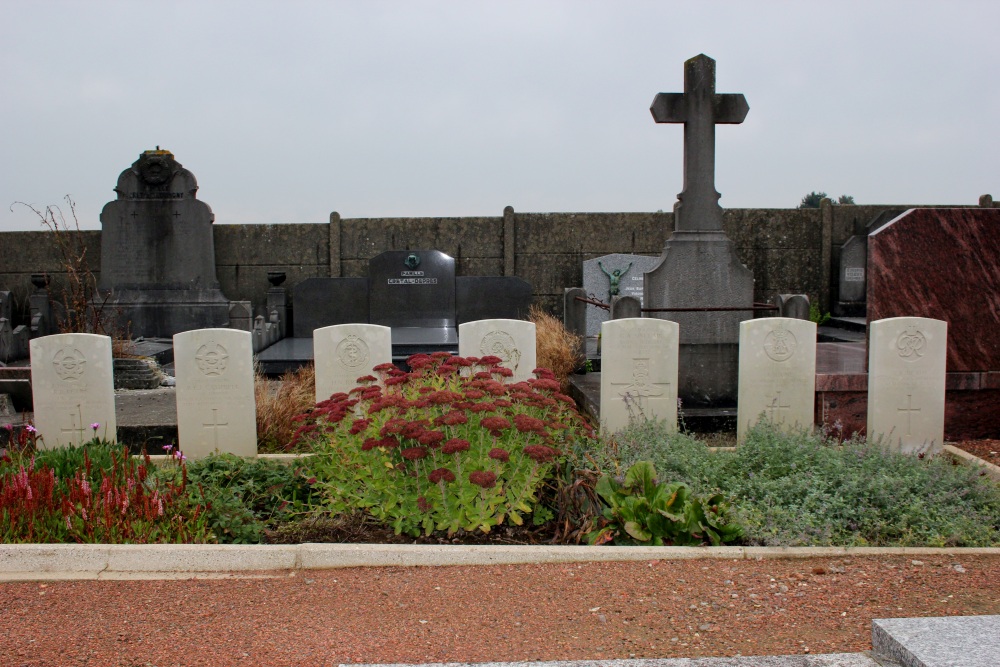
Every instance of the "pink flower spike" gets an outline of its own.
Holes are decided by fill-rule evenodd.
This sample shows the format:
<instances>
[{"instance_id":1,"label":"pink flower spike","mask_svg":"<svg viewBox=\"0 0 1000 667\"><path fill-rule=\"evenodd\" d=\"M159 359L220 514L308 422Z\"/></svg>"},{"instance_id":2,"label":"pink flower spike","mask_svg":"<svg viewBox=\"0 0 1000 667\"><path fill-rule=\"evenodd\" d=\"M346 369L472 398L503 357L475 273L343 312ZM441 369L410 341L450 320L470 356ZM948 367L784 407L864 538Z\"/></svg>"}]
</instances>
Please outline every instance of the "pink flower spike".
<instances>
[{"instance_id":1,"label":"pink flower spike","mask_svg":"<svg viewBox=\"0 0 1000 667\"><path fill-rule=\"evenodd\" d=\"M29 424L24 427L27 432L32 433L36 433L37 431L35 427Z\"/></svg>"},{"instance_id":2,"label":"pink flower spike","mask_svg":"<svg viewBox=\"0 0 1000 667\"><path fill-rule=\"evenodd\" d=\"M12 431L13 429L13 424L9 423L8 423L4 425L4 428L9 431Z\"/></svg>"},{"instance_id":3,"label":"pink flower spike","mask_svg":"<svg viewBox=\"0 0 1000 667\"><path fill-rule=\"evenodd\" d=\"M187 458L182 452L178 450L179 451L175 452L174 457L180 461L183 461L187 459Z\"/></svg>"},{"instance_id":4,"label":"pink flower spike","mask_svg":"<svg viewBox=\"0 0 1000 667\"><path fill-rule=\"evenodd\" d=\"M90 424L90 428L94 430L96 433L96 430L98 430L100 426L100 424L96 422Z\"/></svg>"},{"instance_id":5,"label":"pink flower spike","mask_svg":"<svg viewBox=\"0 0 1000 667\"><path fill-rule=\"evenodd\" d=\"M170 444L162 446L162 449L169 453L173 448L173 444Z\"/></svg>"}]
</instances>

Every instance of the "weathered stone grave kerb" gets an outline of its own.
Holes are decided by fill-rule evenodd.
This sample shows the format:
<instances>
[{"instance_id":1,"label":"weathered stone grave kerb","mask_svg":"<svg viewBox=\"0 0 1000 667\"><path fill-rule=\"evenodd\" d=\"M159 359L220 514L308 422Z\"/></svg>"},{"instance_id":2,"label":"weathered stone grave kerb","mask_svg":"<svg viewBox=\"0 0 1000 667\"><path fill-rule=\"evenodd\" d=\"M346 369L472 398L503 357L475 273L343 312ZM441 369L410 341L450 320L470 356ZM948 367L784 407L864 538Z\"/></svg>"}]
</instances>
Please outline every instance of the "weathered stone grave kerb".
<instances>
[{"instance_id":1,"label":"weathered stone grave kerb","mask_svg":"<svg viewBox=\"0 0 1000 667\"><path fill-rule=\"evenodd\" d=\"M243 456L257 456L256 423L252 351L252 336L249 332L230 329L214 328L183 332L173 336L179 448L190 458L201 458L215 451Z\"/></svg>"},{"instance_id":2,"label":"weathered stone grave kerb","mask_svg":"<svg viewBox=\"0 0 1000 667\"><path fill-rule=\"evenodd\" d=\"M686 407L714 407L735 404L738 390L738 354L739 322L753 316L753 275L739 260L734 246L723 230L720 196L714 186L715 156L715 124L720 123L737 124L743 122L749 108L743 94L715 94L715 61L703 54L684 62L684 93L658 93L654 99L651 112L656 123L684 123L684 187L674 208L674 230L666 242L659 264L645 275L644 308L736 308L740 310L705 312L648 312L649 316L680 323L679 394Z\"/></svg>"},{"instance_id":3,"label":"weathered stone grave kerb","mask_svg":"<svg viewBox=\"0 0 1000 667\"><path fill-rule=\"evenodd\" d=\"M31 377L34 411L34 424L42 438L42 447L48 449L62 446L79 445L91 439L95 434L110 441L116 441L117 424L115 413L111 339L104 335L71 333L46 336L30 340ZM91 424L99 424L96 430L91 429Z\"/></svg>"},{"instance_id":4,"label":"weathered stone grave kerb","mask_svg":"<svg viewBox=\"0 0 1000 667\"><path fill-rule=\"evenodd\" d=\"M740 326L740 357L737 441L742 442L746 434L762 416L783 429L809 428L813 424L816 368L816 323L800 319L775 317L744 321Z\"/></svg>"},{"instance_id":5,"label":"weathered stone grave kerb","mask_svg":"<svg viewBox=\"0 0 1000 667\"><path fill-rule=\"evenodd\" d=\"M315 366L316 402L320 402L339 392L347 393L357 386L357 378L371 374L375 366L392 361L391 330L387 327L369 324L344 324L320 328L313 331Z\"/></svg>"},{"instance_id":6,"label":"weathered stone grave kerb","mask_svg":"<svg viewBox=\"0 0 1000 667\"><path fill-rule=\"evenodd\" d=\"M643 296L644 274L655 267L659 262L659 258L642 255L615 253L584 261L582 270L583 276L583 288L587 295L609 305L614 296L635 296L642 302ZM609 311L589 304L586 311L586 336L597 336L600 332L602 323L610 318Z\"/></svg>"},{"instance_id":7,"label":"weathered stone grave kerb","mask_svg":"<svg viewBox=\"0 0 1000 667\"><path fill-rule=\"evenodd\" d=\"M944 432L946 354L948 333L948 322L926 318L898 317L872 322L870 328L868 388L867 433L870 439L884 437L888 448L905 453L936 453L943 446Z\"/></svg>"},{"instance_id":8,"label":"weathered stone grave kerb","mask_svg":"<svg viewBox=\"0 0 1000 667\"><path fill-rule=\"evenodd\" d=\"M525 381L534 377L533 371L537 367L536 346L536 325L530 321L507 319L490 319L463 323L458 327L459 343L459 355L465 357L475 357L496 356L502 360L502 366L510 369L515 374L507 381L514 382Z\"/></svg>"},{"instance_id":9,"label":"weathered stone grave kerb","mask_svg":"<svg viewBox=\"0 0 1000 667\"><path fill-rule=\"evenodd\" d=\"M214 215L208 205L194 198L198 187L194 175L175 160L171 152L158 149L142 153L134 164L120 174L116 188L117 200L107 203L99 216L102 224L100 290L111 295L107 309L115 313L123 326L128 323L131 336L170 338L173 334L197 328L227 326L229 322L229 302L220 290L216 274L213 229Z\"/></svg>"},{"instance_id":10,"label":"weathered stone grave kerb","mask_svg":"<svg viewBox=\"0 0 1000 667\"><path fill-rule=\"evenodd\" d=\"M601 433L613 433L627 427L631 418L658 420L665 420L670 428L676 429L677 415L678 323L652 318L625 318L602 323L602 346L603 350L600 401Z\"/></svg>"}]
</instances>

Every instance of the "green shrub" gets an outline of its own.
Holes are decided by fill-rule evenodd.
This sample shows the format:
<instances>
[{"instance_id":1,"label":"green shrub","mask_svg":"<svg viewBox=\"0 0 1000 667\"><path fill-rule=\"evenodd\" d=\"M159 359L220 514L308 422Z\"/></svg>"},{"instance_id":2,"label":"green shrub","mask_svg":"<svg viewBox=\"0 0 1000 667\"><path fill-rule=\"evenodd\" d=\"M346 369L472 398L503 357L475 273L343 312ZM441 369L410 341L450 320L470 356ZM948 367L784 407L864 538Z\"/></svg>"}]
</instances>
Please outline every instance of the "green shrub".
<instances>
[{"instance_id":1,"label":"green shrub","mask_svg":"<svg viewBox=\"0 0 1000 667\"><path fill-rule=\"evenodd\" d=\"M628 457L641 457L652 461L665 479L684 482L700 493L723 489L745 529L747 543L777 546L831 545L854 546L1000 546L1000 487L972 468L954 465L945 458L925 459L891 452L860 439L842 443L818 434L781 432L763 422L749 432L744 443L734 452L698 452L696 443L669 433L662 424L634 425L620 436L623 463Z\"/></svg>"},{"instance_id":2,"label":"green shrub","mask_svg":"<svg viewBox=\"0 0 1000 667\"><path fill-rule=\"evenodd\" d=\"M504 385L500 380L512 374L497 357L463 359L444 352L408 358L409 373L385 363L375 368L385 389L374 376L366 376L350 395L336 394L303 418L298 437L308 440L315 455L308 460L323 492L324 510L337 515L361 509L400 533L413 535L476 530L485 532L506 521L520 526L529 513L536 525L548 520L553 513L539 503L539 491L551 476L555 463L572 444L591 435L571 399L559 392L559 385L548 371L536 369L537 379Z\"/></svg>"},{"instance_id":3,"label":"green shrub","mask_svg":"<svg viewBox=\"0 0 1000 667\"><path fill-rule=\"evenodd\" d=\"M690 546L708 542L715 546L737 539L743 531L728 515L728 507L720 493L701 498L692 493L689 486L680 482L667 483L657 480L655 467L648 461L639 461L630 467L623 480L605 474L597 484L597 492L607 505L603 513L606 524L588 535L590 544L600 544L611 541L618 545L638 545L659 546L667 545Z\"/></svg>"}]
</instances>

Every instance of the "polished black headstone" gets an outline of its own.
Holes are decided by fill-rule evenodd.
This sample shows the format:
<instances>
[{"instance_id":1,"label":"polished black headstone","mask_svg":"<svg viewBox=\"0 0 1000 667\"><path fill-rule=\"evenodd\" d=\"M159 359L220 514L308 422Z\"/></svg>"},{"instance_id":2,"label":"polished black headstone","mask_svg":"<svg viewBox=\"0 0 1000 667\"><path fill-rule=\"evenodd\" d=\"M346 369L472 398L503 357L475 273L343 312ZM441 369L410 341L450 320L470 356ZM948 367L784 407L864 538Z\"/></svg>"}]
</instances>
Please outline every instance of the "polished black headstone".
<instances>
[{"instance_id":1,"label":"polished black headstone","mask_svg":"<svg viewBox=\"0 0 1000 667\"><path fill-rule=\"evenodd\" d=\"M338 324L368 323L369 313L368 278L308 278L297 284L292 290L292 304L294 311L293 329L295 338L311 338L315 329Z\"/></svg>"},{"instance_id":2,"label":"polished black headstone","mask_svg":"<svg viewBox=\"0 0 1000 667\"><path fill-rule=\"evenodd\" d=\"M369 323L392 327L393 350L398 346L415 345L421 348L439 346L443 349L449 349L457 344L455 259L435 249L420 251L387 251L369 260Z\"/></svg>"},{"instance_id":3,"label":"polished black headstone","mask_svg":"<svg viewBox=\"0 0 1000 667\"><path fill-rule=\"evenodd\" d=\"M518 277L484 277L458 276L456 282L457 324L484 319L527 319L532 300L532 285Z\"/></svg>"}]
</instances>

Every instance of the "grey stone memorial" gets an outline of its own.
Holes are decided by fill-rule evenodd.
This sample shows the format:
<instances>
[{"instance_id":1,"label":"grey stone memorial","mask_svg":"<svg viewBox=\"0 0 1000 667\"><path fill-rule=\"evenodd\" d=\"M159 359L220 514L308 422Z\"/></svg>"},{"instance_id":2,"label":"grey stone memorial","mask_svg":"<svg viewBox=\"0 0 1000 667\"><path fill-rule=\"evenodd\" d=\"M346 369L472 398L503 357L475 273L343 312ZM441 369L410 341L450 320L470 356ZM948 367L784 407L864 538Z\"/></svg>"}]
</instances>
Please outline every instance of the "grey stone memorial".
<instances>
[{"instance_id":1,"label":"grey stone memorial","mask_svg":"<svg viewBox=\"0 0 1000 667\"><path fill-rule=\"evenodd\" d=\"M679 396L688 407L733 405L736 401L738 385L738 342L740 321L753 318L753 275L739 260L734 245L723 231L720 195L715 188L715 124L737 124L743 122L749 108L743 94L715 94L715 60L699 54L684 64L684 93L660 93L655 96L650 112L657 123L684 123L684 185L674 209L674 229L667 241L658 265L646 274L644 286L644 308L726 308L731 310L708 312L647 312L647 316L676 321L680 326Z\"/></svg>"},{"instance_id":2,"label":"grey stone memorial","mask_svg":"<svg viewBox=\"0 0 1000 667\"><path fill-rule=\"evenodd\" d=\"M775 305L778 307L777 316L803 320L809 320L810 314L810 301L807 295L801 294L777 294Z\"/></svg>"},{"instance_id":3,"label":"grey stone memorial","mask_svg":"<svg viewBox=\"0 0 1000 667\"><path fill-rule=\"evenodd\" d=\"M621 295L612 298L610 312L610 319L615 320L629 318L639 318L642 316L641 309L641 302L639 298L631 295Z\"/></svg>"},{"instance_id":4,"label":"grey stone memorial","mask_svg":"<svg viewBox=\"0 0 1000 667\"><path fill-rule=\"evenodd\" d=\"M866 237L854 235L843 244L840 254L838 313L845 315L864 315L864 306L866 295L866 282L867 248Z\"/></svg>"},{"instance_id":5,"label":"grey stone memorial","mask_svg":"<svg viewBox=\"0 0 1000 667\"><path fill-rule=\"evenodd\" d=\"M441 251L387 251L369 260L369 323L391 327L394 355L406 354L434 349L451 349L457 347L458 341L456 309L455 260Z\"/></svg>"},{"instance_id":6,"label":"grey stone memorial","mask_svg":"<svg viewBox=\"0 0 1000 667\"><path fill-rule=\"evenodd\" d=\"M632 296L638 298L641 306L643 297L644 273L655 267L660 258L650 256L618 253L615 253L583 261L583 288L589 297L610 305L613 296ZM601 324L610 319L610 311L588 304L586 312L586 336L596 336L601 330Z\"/></svg>"},{"instance_id":7,"label":"grey stone memorial","mask_svg":"<svg viewBox=\"0 0 1000 667\"><path fill-rule=\"evenodd\" d=\"M214 215L208 205L196 199L197 183L193 174L176 161L170 151L157 149L143 152L134 164L120 174L116 188L117 200L104 205L100 218L102 224L100 290L110 294L109 308L133 337L169 337L176 333L199 328L229 326L229 302L220 290L216 274L213 229Z\"/></svg>"}]
</instances>

